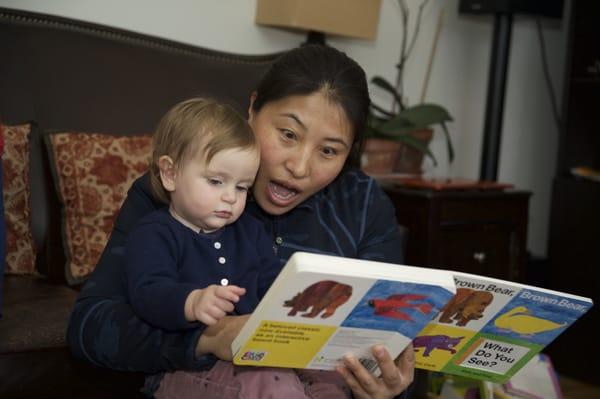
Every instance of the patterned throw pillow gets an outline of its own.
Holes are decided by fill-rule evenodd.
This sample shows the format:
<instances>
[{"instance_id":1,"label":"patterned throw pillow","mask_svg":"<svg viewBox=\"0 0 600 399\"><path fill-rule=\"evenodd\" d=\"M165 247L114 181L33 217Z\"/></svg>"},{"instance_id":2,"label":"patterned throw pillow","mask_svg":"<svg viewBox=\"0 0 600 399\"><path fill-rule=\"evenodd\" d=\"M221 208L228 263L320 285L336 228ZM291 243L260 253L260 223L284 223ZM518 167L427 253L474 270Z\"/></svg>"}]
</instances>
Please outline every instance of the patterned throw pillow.
<instances>
[{"instance_id":1,"label":"patterned throw pillow","mask_svg":"<svg viewBox=\"0 0 600 399\"><path fill-rule=\"evenodd\" d=\"M132 183L147 170L151 154L151 135L129 136L117 136L93 133L64 132L49 134L49 143L52 166L59 193L59 200L63 209L63 233L66 240L65 247L67 261L66 272L67 281L72 284L80 283L92 272L108 239L118 212Z\"/></svg>"},{"instance_id":2,"label":"patterned throw pillow","mask_svg":"<svg viewBox=\"0 0 600 399\"><path fill-rule=\"evenodd\" d=\"M12 126L2 126L3 130L5 146L2 158L3 168L3 189L4 211L6 223L6 273L15 274L29 274L34 272L36 254L32 235L30 215L31 214L30 203L29 170L30 137L31 127L30 123Z\"/></svg>"}]
</instances>

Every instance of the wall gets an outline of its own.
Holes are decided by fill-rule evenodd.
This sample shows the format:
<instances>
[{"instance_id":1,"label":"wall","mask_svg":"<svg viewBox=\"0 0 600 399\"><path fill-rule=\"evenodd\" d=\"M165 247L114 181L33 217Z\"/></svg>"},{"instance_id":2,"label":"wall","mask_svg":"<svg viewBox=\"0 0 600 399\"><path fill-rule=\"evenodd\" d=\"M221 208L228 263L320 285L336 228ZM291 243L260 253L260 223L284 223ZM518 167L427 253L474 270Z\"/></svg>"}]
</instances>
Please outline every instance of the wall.
<instances>
[{"instance_id":1,"label":"wall","mask_svg":"<svg viewBox=\"0 0 600 399\"><path fill-rule=\"evenodd\" d=\"M445 146L441 132L435 135L432 149L441 162L435 170L429 163L425 168L430 175L478 178L493 20L490 16L467 16L458 14L458 0L433 0L425 7L421 31L413 53L407 65L405 87L410 104L419 102L428 58L440 9L444 8L443 24L426 100L445 105L456 120L449 125L456 151L456 161L451 165L447 164ZM257 26L253 23L256 0L174 0L167 2L156 0L59 0L47 1L25 0L0 0L0 6L47 13L104 24L223 51L256 54L278 51L296 46L304 40L304 34ZM539 46L533 18L517 16L514 20L498 180L515 184L517 188L534 192L530 205L529 239L528 247L534 255L545 255L549 216L551 181L555 169L558 131L553 121L548 93L543 78ZM394 81L401 32L399 7L394 0L383 0L378 37L375 42L329 37L329 43L345 51L363 65L369 77L378 74ZM551 78L557 94L561 98L565 62L567 23L543 20ZM380 92L372 88L373 99L384 105L390 101ZM408 0L414 21L419 0Z\"/></svg>"}]
</instances>

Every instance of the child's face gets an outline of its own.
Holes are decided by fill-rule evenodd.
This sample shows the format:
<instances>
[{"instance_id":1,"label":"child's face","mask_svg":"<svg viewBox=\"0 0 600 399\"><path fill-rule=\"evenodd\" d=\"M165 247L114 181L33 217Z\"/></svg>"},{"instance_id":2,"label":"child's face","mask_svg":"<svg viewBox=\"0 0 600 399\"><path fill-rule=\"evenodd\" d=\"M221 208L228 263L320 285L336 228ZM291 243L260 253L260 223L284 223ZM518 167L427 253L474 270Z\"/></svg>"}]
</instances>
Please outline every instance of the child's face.
<instances>
[{"instance_id":1,"label":"child's face","mask_svg":"<svg viewBox=\"0 0 600 399\"><path fill-rule=\"evenodd\" d=\"M253 183L258 169L260 157L257 149L246 149L234 148L217 152L207 166L204 161L204 154L200 153L187 161L178 169L175 175L171 192L171 210L179 220L193 229L209 232L219 229L237 220L244 209L248 192Z\"/></svg>"}]
</instances>

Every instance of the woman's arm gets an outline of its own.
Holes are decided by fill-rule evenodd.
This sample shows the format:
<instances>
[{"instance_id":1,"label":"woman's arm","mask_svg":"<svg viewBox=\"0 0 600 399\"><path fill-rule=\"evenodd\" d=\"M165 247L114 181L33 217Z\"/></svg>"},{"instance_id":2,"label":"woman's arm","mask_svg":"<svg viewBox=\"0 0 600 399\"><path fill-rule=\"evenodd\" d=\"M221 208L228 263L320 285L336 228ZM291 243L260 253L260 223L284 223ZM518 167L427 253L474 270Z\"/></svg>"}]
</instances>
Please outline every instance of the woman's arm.
<instances>
[{"instance_id":1,"label":"woman's arm","mask_svg":"<svg viewBox=\"0 0 600 399\"><path fill-rule=\"evenodd\" d=\"M130 230L141 217L158 208L160 204L154 201L150 192L148 175L144 175L133 184L122 207L106 247L95 270L82 290L77 300L69 321L67 336L68 343L73 354L77 357L101 366L119 370L140 371L149 373L177 369L200 369L210 367L217 360L213 355L195 356L201 329L194 329L183 332L166 332L154 327L137 317L127 300L124 277L124 249L125 241Z\"/></svg>"},{"instance_id":2,"label":"woman's arm","mask_svg":"<svg viewBox=\"0 0 600 399\"><path fill-rule=\"evenodd\" d=\"M130 305L123 298L90 297L77 300L71 318L67 333L68 344L74 356L99 366L118 370L151 373L179 369L209 369L217 359L211 355L196 357L195 350L201 333L200 329L188 330L181 332L166 332L145 322L136 315Z\"/></svg>"},{"instance_id":3,"label":"woman's arm","mask_svg":"<svg viewBox=\"0 0 600 399\"><path fill-rule=\"evenodd\" d=\"M226 316L213 325L206 328L198 341L196 349L196 357L201 358L204 356L212 354L222 360L232 361L233 356L231 350L231 344L243 326L251 315L248 314L240 316Z\"/></svg>"}]
</instances>

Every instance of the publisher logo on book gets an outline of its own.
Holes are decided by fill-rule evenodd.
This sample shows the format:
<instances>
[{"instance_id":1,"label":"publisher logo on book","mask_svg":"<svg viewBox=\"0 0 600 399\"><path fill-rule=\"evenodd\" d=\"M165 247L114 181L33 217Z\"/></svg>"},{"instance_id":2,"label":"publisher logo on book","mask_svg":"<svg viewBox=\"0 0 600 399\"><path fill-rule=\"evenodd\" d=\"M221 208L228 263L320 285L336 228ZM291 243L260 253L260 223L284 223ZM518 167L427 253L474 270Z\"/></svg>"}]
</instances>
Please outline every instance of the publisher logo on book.
<instances>
[{"instance_id":1,"label":"publisher logo on book","mask_svg":"<svg viewBox=\"0 0 600 399\"><path fill-rule=\"evenodd\" d=\"M241 360L246 361L251 361L260 362L266 356L267 352L261 351L247 351L242 355Z\"/></svg>"}]
</instances>

